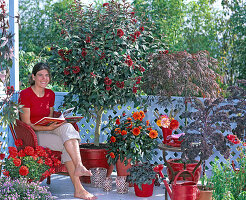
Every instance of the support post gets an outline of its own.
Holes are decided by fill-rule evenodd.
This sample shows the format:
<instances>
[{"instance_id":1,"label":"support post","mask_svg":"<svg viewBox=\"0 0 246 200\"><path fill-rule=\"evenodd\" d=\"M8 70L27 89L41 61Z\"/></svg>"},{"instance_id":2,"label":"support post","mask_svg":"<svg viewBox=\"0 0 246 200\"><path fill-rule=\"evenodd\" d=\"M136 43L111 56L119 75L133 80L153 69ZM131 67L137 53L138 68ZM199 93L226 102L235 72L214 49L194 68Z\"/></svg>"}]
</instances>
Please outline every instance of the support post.
<instances>
[{"instance_id":1,"label":"support post","mask_svg":"<svg viewBox=\"0 0 246 200\"><path fill-rule=\"evenodd\" d=\"M10 70L10 85L15 87L15 91L19 91L19 29L18 18L15 17L18 16L18 0L9 0L9 22L10 26L9 30L11 34L14 34L13 40L14 52L14 56L12 60L13 62L12 67Z\"/></svg>"}]
</instances>

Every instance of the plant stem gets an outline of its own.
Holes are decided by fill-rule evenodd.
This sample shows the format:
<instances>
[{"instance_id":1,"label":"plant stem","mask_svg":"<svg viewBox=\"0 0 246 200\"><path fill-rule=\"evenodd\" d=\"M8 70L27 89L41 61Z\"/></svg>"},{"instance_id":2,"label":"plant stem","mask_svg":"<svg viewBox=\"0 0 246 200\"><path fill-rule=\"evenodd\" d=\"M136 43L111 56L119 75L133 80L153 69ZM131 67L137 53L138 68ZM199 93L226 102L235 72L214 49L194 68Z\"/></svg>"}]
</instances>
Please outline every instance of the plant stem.
<instances>
[{"instance_id":1,"label":"plant stem","mask_svg":"<svg viewBox=\"0 0 246 200\"><path fill-rule=\"evenodd\" d=\"M100 131L101 127L101 123L103 111L103 107L102 106L99 110L96 108L95 107L96 117L96 124L95 133L94 144L95 146L99 146Z\"/></svg>"}]
</instances>

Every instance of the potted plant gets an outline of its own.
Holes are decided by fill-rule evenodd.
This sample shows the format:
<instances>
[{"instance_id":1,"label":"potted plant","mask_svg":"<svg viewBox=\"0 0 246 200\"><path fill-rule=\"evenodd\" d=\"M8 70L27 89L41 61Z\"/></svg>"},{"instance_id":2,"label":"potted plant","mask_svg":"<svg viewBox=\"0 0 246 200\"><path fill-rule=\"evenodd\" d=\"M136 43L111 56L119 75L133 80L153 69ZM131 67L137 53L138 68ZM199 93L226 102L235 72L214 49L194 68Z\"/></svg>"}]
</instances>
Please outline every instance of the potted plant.
<instances>
[{"instance_id":1,"label":"potted plant","mask_svg":"<svg viewBox=\"0 0 246 200\"><path fill-rule=\"evenodd\" d=\"M55 80L62 80L66 89L70 92L64 97L65 105L75 107L75 111L89 119L93 118L96 122L94 138L94 145L98 146L101 126L101 120L104 110L111 109L116 105L120 104L124 104L129 101L138 102L137 97L140 94L139 85L142 81L142 76L152 65L152 61L150 56L150 52L154 52L158 45L152 35L152 24L144 15L140 13L141 17L137 17L133 8L125 1L121 3L113 1L109 2L97 7L90 5L89 7L81 4L79 0L75 2L70 11L66 15L66 19L59 21L61 28L61 35L59 43L52 45L52 55L50 60Z\"/></svg>"},{"instance_id":2,"label":"potted plant","mask_svg":"<svg viewBox=\"0 0 246 200\"><path fill-rule=\"evenodd\" d=\"M60 160L54 157L55 156L50 157L49 149L48 148L44 148L40 146L35 149L32 147L28 146L18 151L16 147L8 147L9 152L9 156L5 159L3 170L3 174L7 177L14 179L22 178L26 178L29 182L36 181L36 182L41 180L41 178L45 178L50 175L55 172L54 171L53 166L58 166L61 164ZM20 148L23 144L22 140L21 139L15 141L15 145Z\"/></svg>"},{"instance_id":3,"label":"potted plant","mask_svg":"<svg viewBox=\"0 0 246 200\"><path fill-rule=\"evenodd\" d=\"M23 177L19 179L12 179L9 177L1 177L0 180L0 190L1 198L4 199L9 199L9 198L18 200L27 199L33 199L52 200L57 198L53 197L51 193L46 186L41 186L38 182L34 182L30 183L24 178Z\"/></svg>"},{"instance_id":4,"label":"potted plant","mask_svg":"<svg viewBox=\"0 0 246 200\"><path fill-rule=\"evenodd\" d=\"M216 199L220 200L224 199L237 200L242 200L246 199L246 181L245 183L246 177L245 171L246 169L246 150L245 146L241 145L242 146L238 146L240 153L241 151L240 156L238 162L239 166L236 169L232 166L230 161L226 162L228 163L223 163L223 166L217 159L213 164L212 175L210 181L212 182L213 186L213 198Z\"/></svg>"},{"instance_id":5,"label":"potted plant","mask_svg":"<svg viewBox=\"0 0 246 200\"><path fill-rule=\"evenodd\" d=\"M154 52L158 44L154 45L155 40L152 34L152 25L142 12L142 17L137 17L133 8L125 0L121 3L115 1L111 1L100 6L82 5L80 1L76 0L67 13L65 19L58 19L61 29L61 36L58 44L52 44L52 55L50 59L50 65L52 68L54 80L62 81L68 93L64 98L64 103L66 107L75 107L75 111L88 119L95 120L95 125L94 140L93 144L83 144L81 150L82 160L86 163L107 163L105 156L106 150L100 150L100 154L104 159L97 162L94 155L90 156L91 149L96 153L98 148L105 149L105 145L99 148L99 143L101 127L101 121L104 110L110 109L119 104L124 104L129 101L133 101L136 107L139 103L137 98L140 94L139 85L142 81L142 77L146 70L152 66L152 61L150 57L151 52ZM84 164L87 168L92 166ZM89 157L94 158L86 161ZM103 168L108 166L99 166Z\"/></svg>"},{"instance_id":6,"label":"potted plant","mask_svg":"<svg viewBox=\"0 0 246 200\"><path fill-rule=\"evenodd\" d=\"M134 189L136 196L143 197L149 197L153 195L154 182L157 174L153 169L154 168L153 165L147 162L148 163L139 163L135 165L128 169L129 174L127 177L127 181L130 183L134 184Z\"/></svg>"},{"instance_id":7,"label":"potted plant","mask_svg":"<svg viewBox=\"0 0 246 200\"><path fill-rule=\"evenodd\" d=\"M107 156L109 164L116 164L117 174L122 176L127 175L126 170L123 172L118 171L129 163L134 164L141 161L151 160L154 155L153 149L157 148L158 142L157 140L158 136L158 132L151 127L149 121L144 121L145 115L144 111L136 111L129 117L123 112L122 116L114 118L110 120L109 126L111 130L107 138L108 147L108 151ZM128 169L130 166L128 164Z\"/></svg>"}]
</instances>

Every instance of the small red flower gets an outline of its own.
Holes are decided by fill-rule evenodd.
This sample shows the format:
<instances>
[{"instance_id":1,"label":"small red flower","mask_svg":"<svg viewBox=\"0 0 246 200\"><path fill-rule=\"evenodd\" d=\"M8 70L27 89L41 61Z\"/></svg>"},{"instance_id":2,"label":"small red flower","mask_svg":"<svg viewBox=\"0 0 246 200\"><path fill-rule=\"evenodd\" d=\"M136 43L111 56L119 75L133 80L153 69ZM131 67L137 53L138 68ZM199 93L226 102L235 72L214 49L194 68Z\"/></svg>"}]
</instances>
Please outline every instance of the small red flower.
<instances>
[{"instance_id":1,"label":"small red flower","mask_svg":"<svg viewBox=\"0 0 246 200\"><path fill-rule=\"evenodd\" d=\"M117 87L120 88L124 88L124 81L121 82L117 81L116 84Z\"/></svg>"},{"instance_id":2,"label":"small red flower","mask_svg":"<svg viewBox=\"0 0 246 200\"><path fill-rule=\"evenodd\" d=\"M145 68L140 66L139 65L139 69L141 72L145 72Z\"/></svg>"},{"instance_id":3,"label":"small red flower","mask_svg":"<svg viewBox=\"0 0 246 200\"><path fill-rule=\"evenodd\" d=\"M96 77L96 76L92 71L90 74L91 77Z\"/></svg>"},{"instance_id":4,"label":"small red flower","mask_svg":"<svg viewBox=\"0 0 246 200\"><path fill-rule=\"evenodd\" d=\"M132 21L135 25L137 22L137 20L136 19L132 19Z\"/></svg>"},{"instance_id":5,"label":"small red flower","mask_svg":"<svg viewBox=\"0 0 246 200\"><path fill-rule=\"evenodd\" d=\"M175 130L179 127L179 122L176 120L172 120L169 127L170 129Z\"/></svg>"},{"instance_id":6,"label":"small red flower","mask_svg":"<svg viewBox=\"0 0 246 200\"><path fill-rule=\"evenodd\" d=\"M4 175L7 177L11 176L9 175L9 171L4 171L3 174Z\"/></svg>"},{"instance_id":7,"label":"small red flower","mask_svg":"<svg viewBox=\"0 0 246 200\"><path fill-rule=\"evenodd\" d=\"M137 31L133 34L137 37L139 37L141 33L138 31Z\"/></svg>"},{"instance_id":8,"label":"small red flower","mask_svg":"<svg viewBox=\"0 0 246 200\"><path fill-rule=\"evenodd\" d=\"M67 67L64 69L64 73L66 76L70 74L71 73L67 70L71 67Z\"/></svg>"},{"instance_id":9,"label":"small red flower","mask_svg":"<svg viewBox=\"0 0 246 200\"><path fill-rule=\"evenodd\" d=\"M131 55L127 55L127 57L125 61L125 62L129 67L133 65L133 62L130 56Z\"/></svg>"},{"instance_id":10,"label":"small red flower","mask_svg":"<svg viewBox=\"0 0 246 200\"><path fill-rule=\"evenodd\" d=\"M11 157L14 158L18 155L17 150L15 147L8 147L9 153L8 159L9 158Z\"/></svg>"},{"instance_id":11,"label":"small red flower","mask_svg":"<svg viewBox=\"0 0 246 200\"><path fill-rule=\"evenodd\" d=\"M111 136L110 141L114 143L115 141L116 143L116 138L113 136Z\"/></svg>"},{"instance_id":12,"label":"small red flower","mask_svg":"<svg viewBox=\"0 0 246 200\"><path fill-rule=\"evenodd\" d=\"M96 50L97 50L100 48L98 47L93 48Z\"/></svg>"},{"instance_id":13,"label":"small red flower","mask_svg":"<svg viewBox=\"0 0 246 200\"><path fill-rule=\"evenodd\" d=\"M105 3L104 2L103 7L105 7L109 6L109 3Z\"/></svg>"},{"instance_id":14,"label":"small red flower","mask_svg":"<svg viewBox=\"0 0 246 200\"><path fill-rule=\"evenodd\" d=\"M42 164L43 164L43 160L41 159L40 158L37 162L37 163Z\"/></svg>"},{"instance_id":15,"label":"small red flower","mask_svg":"<svg viewBox=\"0 0 246 200\"><path fill-rule=\"evenodd\" d=\"M105 77L104 82L105 85L111 85L112 84L112 80L108 77Z\"/></svg>"},{"instance_id":16,"label":"small red flower","mask_svg":"<svg viewBox=\"0 0 246 200\"><path fill-rule=\"evenodd\" d=\"M21 139L17 139L15 142L16 147L19 147L23 145L23 141Z\"/></svg>"},{"instance_id":17,"label":"small red flower","mask_svg":"<svg viewBox=\"0 0 246 200\"><path fill-rule=\"evenodd\" d=\"M110 86L106 86L106 90L109 91L112 89Z\"/></svg>"},{"instance_id":18,"label":"small red flower","mask_svg":"<svg viewBox=\"0 0 246 200\"><path fill-rule=\"evenodd\" d=\"M86 38L86 43L90 43L90 39L91 39L88 35Z\"/></svg>"},{"instance_id":19,"label":"small red flower","mask_svg":"<svg viewBox=\"0 0 246 200\"><path fill-rule=\"evenodd\" d=\"M29 171L28 167L25 166L21 166L19 170L19 174L23 176L24 176L28 175Z\"/></svg>"},{"instance_id":20,"label":"small red flower","mask_svg":"<svg viewBox=\"0 0 246 200\"><path fill-rule=\"evenodd\" d=\"M126 113L122 113L123 118L125 115L126 117Z\"/></svg>"},{"instance_id":21,"label":"small red flower","mask_svg":"<svg viewBox=\"0 0 246 200\"><path fill-rule=\"evenodd\" d=\"M135 14L135 12L131 12L131 16L132 18Z\"/></svg>"},{"instance_id":22,"label":"small red flower","mask_svg":"<svg viewBox=\"0 0 246 200\"><path fill-rule=\"evenodd\" d=\"M87 54L86 49L84 47L82 50L81 56L82 54L82 57L85 57Z\"/></svg>"},{"instance_id":23,"label":"small red flower","mask_svg":"<svg viewBox=\"0 0 246 200\"><path fill-rule=\"evenodd\" d=\"M115 155L112 151L110 154L110 157L114 159L115 157Z\"/></svg>"},{"instance_id":24,"label":"small red flower","mask_svg":"<svg viewBox=\"0 0 246 200\"><path fill-rule=\"evenodd\" d=\"M105 54L106 53L102 52L100 58L101 60L105 58Z\"/></svg>"},{"instance_id":25,"label":"small red flower","mask_svg":"<svg viewBox=\"0 0 246 200\"><path fill-rule=\"evenodd\" d=\"M127 135L127 131L123 130L122 129L121 135Z\"/></svg>"},{"instance_id":26,"label":"small red flower","mask_svg":"<svg viewBox=\"0 0 246 200\"><path fill-rule=\"evenodd\" d=\"M1 153L0 156L0 160L3 160L5 158L5 154L3 153Z\"/></svg>"},{"instance_id":27,"label":"small red flower","mask_svg":"<svg viewBox=\"0 0 246 200\"><path fill-rule=\"evenodd\" d=\"M141 80L141 77L138 77L137 76L136 81L137 79L136 84L140 84Z\"/></svg>"},{"instance_id":28,"label":"small red flower","mask_svg":"<svg viewBox=\"0 0 246 200\"><path fill-rule=\"evenodd\" d=\"M144 31L144 27L142 25L142 28L141 26L139 30L142 32Z\"/></svg>"},{"instance_id":29,"label":"small red flower","mask_svg":"<svg viewBox=\"0 0 246 200\"><path fill-rule=\"evenodd\" d=\"M120 125L120 119L116 119L116 124L119 125Z\"/></svg>"},{"instance_id":30,"label":"small red flower","mask_svg":"<svg viewBox=\"0 0 246 200\"><path fill-rule=\"evenodd\" d=\"M14 165L17 167L19 167L21 164L21 160L19 158L15 158L13 161Z\"/></svg>"},{"instance_id":31,"label":"small red flower","mask_svg":"<svg viewBox=\"0 0 246 200\"><path fill-rule=\"evenodd\" d=\"M80 72L80 67L78 66L74 66L72 71L75 75L76 74Z\"/></svg>"},{"instance_id":32,"label":"small red flower","mask_svg":"<svg viewBox=\"0 0 246 200\"><path fill-rule=\"evenodd\" d=\"M118 29L117 32L117 36L121 38L124 34L123 30L122 29Z\"/></svg>"},{"instance_id":33,"label":"small red flower","mask_svg":"<svg viewBox=\"0 0 246 200\"><path fill-rule=\"evenodd\" d=\"M51 167L53 166L53 162L51 158L47 158L45 161L45 164Z\"/></svg>"},{"instance_id":34,"label":"small red flower","mask_svg":"<svg viewBox=\"0 0 246 200\"><path fill-rule=\"evenodd\" d=\"M138 88L134 86L133 85L133 90L132 88L133 93L137 93Z\"/></svg>"},{"instance_id":35,"label":"small red flower","mask_svg":"<svg viewBox=\"0 0 246 200\"><path fill-rule=\"evenodd\" d=\"M25 157L26 155L23 149L22 149L18 152L18 156L21 157Z\"/></svg>"},{"instance_id":36,"label":"small red flower","mask_svg":"<svg viewBox=\"0 0 246 200\"><path fill-rule=\"evenodd\" d=\"M140 129L136 127L132 130L133 135L138 136L140 133Z\"/></svg>"},{"instance_id":37,"label":"small red flower","mask_svg":"<svg viewBox=\"0 0 246 200\"><path fill-rule=\"evenodd\" d=\"M34 148L30 146L26 146L28 147L25 147L24 151L27 155L34 156Z\"/></svg>"}]
</instances>

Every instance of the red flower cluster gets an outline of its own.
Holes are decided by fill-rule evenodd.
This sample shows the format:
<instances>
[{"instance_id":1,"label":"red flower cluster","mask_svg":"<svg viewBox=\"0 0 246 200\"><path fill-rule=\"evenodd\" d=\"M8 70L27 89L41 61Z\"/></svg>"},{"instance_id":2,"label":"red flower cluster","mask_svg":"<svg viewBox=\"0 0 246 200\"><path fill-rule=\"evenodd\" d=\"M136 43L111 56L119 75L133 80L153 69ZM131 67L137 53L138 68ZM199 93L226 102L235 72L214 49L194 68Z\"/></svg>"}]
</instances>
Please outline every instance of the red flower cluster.
<instances>
[{"instance_id":1,"label":"red flower cluster","mask_svg":"<svg viewBox=\"0 0 246 200\"><path fill-rule=\"evenodd\" d=\"M105 3L104 2L103 7L105 7L109 6L109 3Z\"/></svg>"},{"instance_id":2,"label":"red flower cluster","mask_svg":"<svg viewBox=\"0 0 246 200\"><path fill-rule=\"evenodd\" d=\"M3 153L1 153L0 156L0 160L3 160L5 158L5 154Z\"/></svg>"},{"instance_id":3,"label":"red flower cluster","mask_svg":"<svg viewBox=\"0 0 246 200\"><path fill-rule=\"evenodd\" d=\"M101 60L105 58L105 54L106 53L102 52L100 58Z\"/></svg>"},{"instance_id":4,"label":"red flower cluster","mask_svg":"<svg viewBox=\"0 0 246 200\"><path fill-rule=\"evenodd\" d=\"M120 88L124 88L124 81L121 82L117 81L116 84L117 87Z\"/></svg>"},{"instance_id":5,"label":"red flower cluster","mask_svg":"<svg viewBox=\"0 0 246 200\"><path fill-rule=\"evenodd\" d=\"M172 120L170 123L169 128L173 130L174 130L178 129L179 125L179 122L176 120Z\"/></svg>"},{"instance_id":6,"label":"red flower cluster","mask_svg":"<svg viewBox=\"0 0 246 200\"><path fill-rule=\"evenodd\" d=\"M71 67L67 67L64 69L64 73L66 76L70 74L69 70L70 68Z\"/></svg>"},{"instance_id":7,"label":"red flower cluster","mask_svg":"<svg viewBox=\"0 0 246 200\"><path fill-rule=\"evenodd\" d=\"M14 92L14 86L9 87L11 86L7 86L6 94L8 95L12 95Z\"/></svg>"},{"instance_id":8,"label":"red flower cluster","mask_svg":"<svg viewBox=\"0 0 246 200\"><path fill-rule=\"evenodd\" d=\"M90 43L90 39L92 39L88 36L87 36L85 41L87 42L85 43Z\"/></svg>"},{"instance_id":9,"label":"red flower cluster","mask_svg":"<svg viewBox=\"0 0 246 200\"><path fill-rule=\"evenodd\" d=\"M121 29L117 29L117 36L121 38L124 34L123 30Z\"/></svg>"},{"instance_id":10,"label":"red flower cluster","mask_svg":"<svg viewBox=\"0 0 246 200\"><path fill-rule=\"evenodd\" d=\"M138 29L142 32L144 31L144 27L143 26Z\"/></svg>"},{"instance_id":11,"label":"red flower cluster","mask_svg":"<svg viewBox=\"0 0 246 200\"><path fill-rule=\"evenodd\" d=\"M129 67L133 65L133 62L130 56L131 55L127 55L127 57L125 61L125 62Z\"/></svg>"},{"instance_id":12,"label":"red flower cluster","mask_svg":"<svg viewBox=\"0 0 246 200\"><path fill-rule=\"evenodd\" d=\"M165 51L159 51L159 54L164 54L164 55L169 53L169 51L167 50L163 50Z\"/></svg>"},{"instance_id":13,"label":"red flower cluster","mask_svg":"<svg viewBox=\"0 0 246 200\"><path fill-rule=\"evenodd\" d=\"M9 155L6 161L5 160L5 164L4 169L5 167L4 174L6 176L10 176L13 178L17 177L18 179L18 174L22 176L35 177L40 179L41 176L47 177L47 176L51 175L52 172L54 172L53 166L59 166L61 163L59 159L58 159L53 155L51 155L51 151L50 149L39 146L35 149L30 146L25 147L25 148L18 151L15 147L9 147ZM16 140L15 143L17 147L23 146L23 142L20 140ZM3 159L6 155L2 155L1 158ZM39 164L38 168L35 163ZM15 168L12 167L14 164ZM39 172L40 174L37 173Z\"/></svg>"},{"instance_id":14,"label":"red flower cluster","mask_svg":"<svg viewBox=\"0 0 246 200\"><path fill-rule=\"evenodd\" d=\"M88 54L87 53L85 48L82 48L82 54L81 52L82 57L84 57Z\"/></svg>"},{"instance_id":15,"label":"red flower cluster","mask_svg":"<svg viewBox=\"0 0 246 200\"><path fill-rule=\"evenodd\" d=\"M235 144L239 144L240 142L240 141L237 137L236 135L230 134L228 136L227 134L227 139L233 143Z\"/></svg>"},{"instance_id":16,"label":"red flower cluster","mask_svg":"<svg viewBox=\"0 0 246 200\"><path fill-rule=\"evenodd\" d=\"M105 77L104 81L105 85L111 85L112 83L112 81L109 77Z\"/></svg>"},{"instance_id":17,"label":"red flower cluster","mask_svg":"<svg viewBox=\"0 0 246 200\"><path fill-rule=\"evenodd\" d=\"M132 89L133 93L137 93L138 88L134 86L133 87Z\"/></svg>"},{"instance_id":18,"label":"red flower cluster","mask_svg":"<svg viewBox=\"0 0 246 200\"><path fill-rule=\"evenodd\" d=\"M58 51L59 56L60 55L63 60L68 62L70 60L64 56L71 54L70 53L72 52L72 49L65 51L67 50L61 49L59 50Z\"/></svg>"},{"instance_id":19,"label":"red flower cluster","mask_svg":"<svg viewBox=\"0 0 246 200\"><path fill-rule=\"evenodd\" d=\"M80 67L78 66L74 66L71 68L73 68L72 72L75 74L78 74L80 71Z\"/></svg>"}]
</instances>

